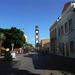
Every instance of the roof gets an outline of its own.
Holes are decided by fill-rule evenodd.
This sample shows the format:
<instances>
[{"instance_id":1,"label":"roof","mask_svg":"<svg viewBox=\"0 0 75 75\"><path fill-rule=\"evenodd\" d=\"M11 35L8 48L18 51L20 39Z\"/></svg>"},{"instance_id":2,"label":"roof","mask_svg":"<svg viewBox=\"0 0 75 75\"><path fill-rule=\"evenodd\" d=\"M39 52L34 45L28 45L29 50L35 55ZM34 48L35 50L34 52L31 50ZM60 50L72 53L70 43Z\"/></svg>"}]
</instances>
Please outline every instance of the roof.
<instances>
[{"instance_id":1,"label":"roof","mask_svg":"<svg viewBox=\"0 0 75 75\"><path fill-rule=\"evenodd\" d=\"M62 11L62 14L64 12L71 3L72 2L67 2L67 4L66 2Z\"/></svg>"},{"instance_id":2,"label":"roof","mask_svg":"<svg viewBox=\"0 0 75 75\"><path fill-rule=\"evenodd\" d=\"M50 39L45 38L47 39L42 39L41 42L46 41L50 42Z\"/></svg>"},{"instance_id":3,"label":"roof","mask_svg":"<svg viewBox=\"0 0 75 75\"><path fill-rule=\"evenodd\" d=\"M41 39L44 40L51 40L48 38L43 38L45 39Z\"/></svg>"}]
</instances>

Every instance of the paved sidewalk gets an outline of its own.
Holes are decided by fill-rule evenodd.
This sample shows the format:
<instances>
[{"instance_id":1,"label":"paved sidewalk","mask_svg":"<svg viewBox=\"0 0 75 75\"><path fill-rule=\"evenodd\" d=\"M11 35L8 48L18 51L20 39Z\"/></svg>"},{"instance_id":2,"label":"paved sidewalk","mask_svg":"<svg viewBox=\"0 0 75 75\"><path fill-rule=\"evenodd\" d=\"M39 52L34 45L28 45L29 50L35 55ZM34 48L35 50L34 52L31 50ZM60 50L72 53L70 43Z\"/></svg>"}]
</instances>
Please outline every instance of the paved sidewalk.
<instances>
[{"instance_id":1,"label":"paved sidewalk","mask_svg":"<svg viewBox=\"0 0 75 75\"><path fill-rule=\"evenodd\" d=\"M41 63L43 66L42 70L43 69L44 69L46 73L46 75L75 75L75 58L64 57L56 55L48 54L49 55L45 55L47 54L43 55L40 53L38 53L39 59Z\"/></svg>"},{"instance_id":2,"label":"paved sidewalk","mask_svg":"<svg viewBox=\"0 0 75 75\"><path fill-rule=\"evenodd\" d=\"M4 60L4 57L2 55L0 58L0 75L17 75L20 64L21 60L20 61L17 57L20 55L16 55L18 56L14 59L12 60ZM18 59L18 60L17 61L17 59Z\"/></svg>"}]
</instances>

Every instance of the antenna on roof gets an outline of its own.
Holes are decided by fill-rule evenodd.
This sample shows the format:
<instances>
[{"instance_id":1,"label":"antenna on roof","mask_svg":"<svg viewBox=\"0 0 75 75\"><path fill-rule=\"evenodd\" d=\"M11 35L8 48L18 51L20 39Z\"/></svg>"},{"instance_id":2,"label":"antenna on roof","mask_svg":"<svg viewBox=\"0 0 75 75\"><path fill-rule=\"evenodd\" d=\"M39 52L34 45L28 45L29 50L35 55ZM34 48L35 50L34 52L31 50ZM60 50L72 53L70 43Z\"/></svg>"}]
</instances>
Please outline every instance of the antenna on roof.
<instances>
[{"instance_id":1,"label":"antenna on roof","mask_svg":"<svg viewBox=\"0 0 75 75\"><path fill-rule=\"evenodd\" d=\"M22 24L22 31L24 31L24 28Z\"/></svg>"}]
</instances>

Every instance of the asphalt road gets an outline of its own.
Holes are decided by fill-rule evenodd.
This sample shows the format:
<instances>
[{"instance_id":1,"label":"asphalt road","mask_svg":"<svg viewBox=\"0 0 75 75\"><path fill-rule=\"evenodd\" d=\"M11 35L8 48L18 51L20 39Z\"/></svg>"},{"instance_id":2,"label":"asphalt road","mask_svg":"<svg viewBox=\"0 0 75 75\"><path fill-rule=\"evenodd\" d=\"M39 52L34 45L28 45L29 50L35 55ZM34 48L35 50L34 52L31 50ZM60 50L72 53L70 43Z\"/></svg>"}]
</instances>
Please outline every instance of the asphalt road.
<instances>
[{"instance_id":1,"label":"asphalt road","mask_svg":"<svg viewBox=\"0 0 75 75\"><path fill-rule=\"evenodd\" d=\"M28 53L24 55L23 54L21 60L22 60L20 65L19 70L17 75L46 75L44 71L41 69L36 69L36 66L38 68L43 66L41 64L38 57L38 53L34 52L29 52L31 53Z\"/></svg>"},{"instance_id":2,"label":"asphalt road","mask_svg":"<svg viewBox=\"0 0 75 75\"><path fill-rule=\"evenodd\" d=\"M0 75L75 75L75 59L71 58L67 58L55 55L47 54L43 55L40 53L34 52L30 52L25 54L19 55L18 54L17 58L11 61L0 61Z\"/></svg>"},{"instance_id":3,"label":"asphalt road","mask_svg":"<svg viewBox=\"0 0 75 75\"><path fill-rule=\"evenodd\" d=\"M18 73L18 75L75 75L75 58L72 58L64 57L56 55L48 54L42 55L41 53L31 52L29 53L28 53L24 55L23 55L21 59L22 59Z\"/></svg>"}]
</instances>

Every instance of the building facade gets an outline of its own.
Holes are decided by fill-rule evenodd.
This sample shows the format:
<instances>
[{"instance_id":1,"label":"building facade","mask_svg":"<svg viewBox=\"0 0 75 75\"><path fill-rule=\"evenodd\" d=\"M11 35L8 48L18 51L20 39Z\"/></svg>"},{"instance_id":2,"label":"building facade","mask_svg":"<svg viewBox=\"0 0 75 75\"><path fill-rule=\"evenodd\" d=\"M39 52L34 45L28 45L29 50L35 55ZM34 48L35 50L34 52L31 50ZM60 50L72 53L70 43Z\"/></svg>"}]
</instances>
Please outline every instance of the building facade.
<instances>
[{"instance_id":1,"label":"building facade","mask_svg":"<svg viewBox=\"0 0 75 75\"><path fill-rule=\"evenodd\" d=\"M75 57L75 35L74 37L75 33L75 11L74 13L75 6L75 2L69 2L65 4L63 9L62 12L62 17L60 21L58 23L58 27L57 25L58 31L58 36L59 50L59 55L73 57Z\"/></svg>"},{"instance_id":2,"label":"building facade","mask_svg":"<svg viewBox=\"0 0 75 75\"><path fill-rule=\"evenodd\" d=\"M56 21L50 28L50 41L51 39L50 46L51 44L50 48L51 46L50 53L55 54L57 54L58 49L57 48L57 22L59 21Z\"/></svg>"},{"instance_id":3,"label":"building facade","mask_svg":"<svg viewBox=\"0 0 75 75\"><path fill-rule=\"evenodd\" d=\"M41 50L44 50L49 49L50 51L50 39L42 39L41 42Z\"/></svg>"},{"instance_id":4,"label":"building facade","mask_svg":"<svg viewBox=\"0 0 75 75\"><path fill-rule=\"evenodd\" d=\"M28 38L26 34L24 34L24 36L26 40L27 43L28 39Z\"/></svg>"},{"instance_id":5,"label":"building facade","mask_svg":"<svg viewBox=\"0 0 75 75\"><path fill-rule=\"evenodd\" d=\"M67 2L67 4L66 2L62 11L61 18L57 23L57 28L56 26L57 30L57 43L58 51L58 55L70 57L74 57L75 59L75 2ZM51 32L51 31L50 30L50 32ZM51 36L52 38L52 35Z\"/></svg>"}]
</instances>

